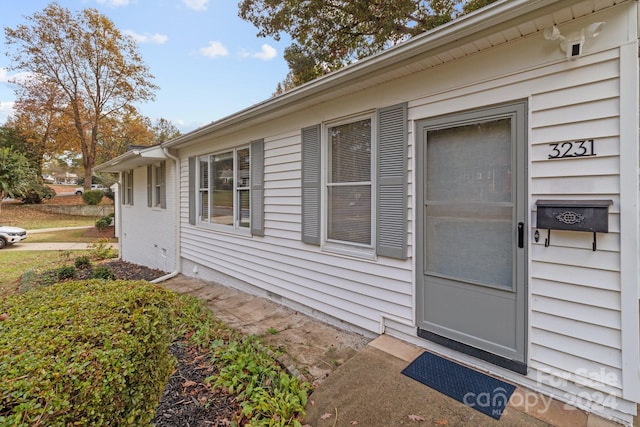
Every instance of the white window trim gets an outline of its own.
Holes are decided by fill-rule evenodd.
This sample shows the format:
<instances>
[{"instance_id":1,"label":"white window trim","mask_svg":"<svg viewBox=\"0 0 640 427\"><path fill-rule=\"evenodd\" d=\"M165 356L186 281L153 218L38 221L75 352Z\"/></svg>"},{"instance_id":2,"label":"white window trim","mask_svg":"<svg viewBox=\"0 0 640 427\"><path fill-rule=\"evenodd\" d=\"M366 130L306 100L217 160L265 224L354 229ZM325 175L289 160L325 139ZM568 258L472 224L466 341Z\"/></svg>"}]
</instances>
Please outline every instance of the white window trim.
<instances>
[{"instance_id":1,"label":"white window trim","mask_svg":"<svg viewBox=\"0 0 640 427\"><path fill-rule=\"evenodd\" d=\"M160 163L156 163L151 165L151 205L149 208L155 211L161 211L165 209L162 206L162 191L161 189L162 183L159 178L162 168ZM165 185L165 198L166 196L166 164L165 167L165 175L164 179Z\"/></svg>"},{"instance_id":2,"label":"white window trim","mask_svg":"<svg viewBox=\"0 0 640 427\"><path fill-rule=\"evenodd\" d=\"M162 169L160 164L154 164L152 170L152 190L153 188L152 195L152 207L157 208L161 208L161 192L162 194L161 186L162 184L160 178L160 174Z\"/></svg>"},{"instance_id":3,"label":"white window trim","mask_svg":"<svg viewBox=\"0 0 640 427\"><path fill-rule=\"evenodd\" d=\"M252 163L250 145L244 145L224 149L196 156L196 187L196 198L195 202L196 216L196 225L199 227L221 232L251 236L251 227L240 227L239 222L238 189L247 189L251 195L250 186L244 187L237 187L238 179L238 151L245 149L249 149L249 174L251 174ZM233 215L233 225L219 224L201 220L201 192L203 188L200 181L201 177L200 170L201 161L206 158L207 167L210 167L210 157L220 154L229 152L233 152L233 166L234 170L233 177L233 205L232 209ZM210 216L212 207L211 206L212 199L209 194L208 200L209 204L208 211ZM249 224L251 224L251 210L254 208L250 206L249 219ZM211 182L207 188L207 192L211 192ZM210 171L209 170L208 179L211 180Z\"/></svg>"},{"instance_id":4,"label":"white window trim","mask_svg":"<svg viewBox=\"0 0 640 427\"><path fill-rule=\"evenodd\" d=\"M321 183L322 187L321 194L321 249L327 252L368 259L376 259L376 229L377 184L376 180L377 172L377 123L375 109L360 114L343 117L335 120L324 122L321 128ZM330 164L329 153L329 128L367 119L371 121L371 226L371 241L369 245L352 242L328 239L328 208L329 168Z\"/></svg>"},{"instance_id":5,"label":"white window trim","mask_svg":"<svg viewBox=\"0 0 640 427\"><path fill-rule=\"evenodd\" d=\"M122 198L123 200L123 206L133 206L133 194L134 190L133 185L133 176L134 170L127 170L123 172L122 178L123 186L122 184L123 194Z\"/></svg>"}]
</instances>

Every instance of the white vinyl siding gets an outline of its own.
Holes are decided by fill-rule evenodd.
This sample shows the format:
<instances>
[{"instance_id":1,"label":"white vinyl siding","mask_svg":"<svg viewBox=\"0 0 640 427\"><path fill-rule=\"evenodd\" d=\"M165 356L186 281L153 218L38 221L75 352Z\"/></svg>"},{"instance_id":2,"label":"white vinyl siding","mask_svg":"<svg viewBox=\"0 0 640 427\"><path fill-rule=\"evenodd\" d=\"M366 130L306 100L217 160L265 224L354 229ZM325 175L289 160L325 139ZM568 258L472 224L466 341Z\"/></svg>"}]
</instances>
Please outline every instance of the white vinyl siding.
<instances>
[{"instance_id":1,"label":"white vinyl siding","mask_svg":"<svg viewBox=\"0 0 640 427\"><path fill-rule=\"evenodd\" d=\"M167 209L149 209L146 202L132 205L123 205L121 212L123 219L120 223L121 227L120 254L123 260L168 272L175 270L177 261L175 257L176 247L176 221L174 205L175 201L175 183L176 179L174 161L165 162L165 182L173 183L166 186L163 192ZM130 174L137 185L133 187L131 197L137 200L145 200L148 193L146 183L147 175L147 167L143 166L132 170Z\"/></svg>"},{"instance_id":2,"label":"white vinyl siding","mask_svg":"<svg viewBox=\"0 0 640 427\"><path fill-rule=\"evenodd\" d=\"M621 313L619 268L620 262L620 226L619 215L620 173L619 164L620 128L619 124L620 102L619 60L613 51L599 55L598 61L574 71L574 84L568 87L531 96L531 201L542 199L610 199L614 201L609 213L609 234L597 234L598 252L591 251L592 234L552 230L550 247L544 247L547 230L539 230L542 239L532 245L530 321L531 327L531 366L544 372L579 383L588 382L590 373L607 372L596 388L605 393L620 397L622 393ZM549 159L550 143L593 138L596 157ZM551 293L552 284L557 291Z\"/></svg>"},{"instance_id":3,"label":"white vinyl siding","mask_svg":"<svg viewBox=\"0 0 640 427\"><path fill-rule=\"evenodd\" d=\"M637 323L638 310L625 310L624 287L636 289L638 283L624 283L623 275L637 279L637 266L622 272L621 196L626 180L637 180L637 172L621 176L621 100L626 82L621 78L620 43L637 43L626 38L636 24L631 1L582 19L599 8L594 2L584 2L550 15L537 17L516 27L517 32L499 31L472 43L420 60L433 68L422 71L415 65L408 64L397 81L382 73L372 78L376 87L365 87L349 96L329 93L312 108L291 111L284 117L239 129L181 149L182 164L181 191L183 273L218 280L215 271L242 281L269 295L306 307L315 314L374 333L381 330L427 348L431 344L416 337L414 313L414 201L419 187L415 182L414 121L526 99L528 103L528 200L529 204L528 239L528 376L514 375L469 357L464 361L586 408L600 402L578 401L578 395L597 396L598 391L616 396L618 407L599 411L611 417L628 417L635 409L635 403L623 398L623 377L637 383L637 367L624 368L624 324ZM369 260L323 251L321 247L302 242L302 129L402 101L408 101L407 210L407 260L381 256ZM208 153L216 143L226 147L234 141L250 141L264 135L264 237L259 239L190 226L188 157ZM535 201L541 199L611 199L608 233L597 234L598 251L591 251L592 233L552 231L550 247L544 247L545 230L539 230L540 240L535 242ZM562 31L577 30L595 20L607 21L607 27L578 60L567 62L557 45L544 40L540 31L552 23L563 23ZM549 159L550 143L594 138L596 157ZM611 374L603 384L588 384L585 375L602 369ZM637 61L637 55L628 55L627 62Z\"/></svg>"},{"instance_id":4,"label":"white vinyl siding","mask_svg":"<svg viewBox=\"0 0 640 427\"><path fill-rule=\"evenodd\" d=\"M413 305L411 262L382 258L377 261L350 257L323 252L318 246L308 245L301 241L301 131L297 130L264 139L265 239L260 240L193 227L183 227L183 257L187 260L261 288L270 293L317 310L327 316L345 321L359 328L375 332L380 328L380 313L410 319ZM187 200L183 200L183 212L188 211ZM183 175L183 187L187 186L187 176Z\"/></svg>"}]
</instances>

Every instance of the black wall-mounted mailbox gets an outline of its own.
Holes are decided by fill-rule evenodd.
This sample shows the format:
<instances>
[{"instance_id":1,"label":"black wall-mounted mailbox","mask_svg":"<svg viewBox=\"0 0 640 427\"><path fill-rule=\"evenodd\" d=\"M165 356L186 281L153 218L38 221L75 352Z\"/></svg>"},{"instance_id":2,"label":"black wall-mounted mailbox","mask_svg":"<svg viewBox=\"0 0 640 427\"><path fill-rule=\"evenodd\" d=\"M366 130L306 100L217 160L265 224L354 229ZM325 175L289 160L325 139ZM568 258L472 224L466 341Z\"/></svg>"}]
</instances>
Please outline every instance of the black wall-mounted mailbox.
<instances>
[{"instance_id":1,"label":"black wall-mounted mailbox","mask_svg":"<svg viewBox=\"0 0 640 427\"><path fill-rule=\"evenodd\" d=\"M609 207L613 204L613 200L536 200L537 212L537 229L548 229L548 236L545 242L545 246L549 246L550 238L550 230L564 230L586 232L593 232L594 236L593 246L593 250L596 250L596 232L608 233L608 215Z\"/></svg>"}]
</instances>

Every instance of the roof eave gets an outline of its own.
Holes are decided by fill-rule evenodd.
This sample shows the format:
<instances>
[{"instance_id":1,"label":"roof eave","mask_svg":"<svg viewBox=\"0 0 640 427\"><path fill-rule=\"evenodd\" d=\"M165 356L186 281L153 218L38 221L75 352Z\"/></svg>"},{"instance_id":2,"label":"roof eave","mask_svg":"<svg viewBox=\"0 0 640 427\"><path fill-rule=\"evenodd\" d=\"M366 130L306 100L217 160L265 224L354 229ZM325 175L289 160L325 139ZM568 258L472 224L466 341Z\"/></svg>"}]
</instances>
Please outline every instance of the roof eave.
<instances>
[{"instance_id":1,"label":"roof eave","mask_svg":"<svg viewBox=\"0 0 640 427\"><path fill-rule=\"evenodd\" d=\"M381 69L418 55L424 55L476 33L485 32L496 25L504 23L518 17L553 4L562 2L562 0L498 0L497 2L415 37L408 41L307 83L282 94L259 103L162 144L163 146L176 148L198 138L245 122L298 103L310 97L355 80Z\"/></svg>"},{"instance_id":2,"label":"roof eave","mask_svg":"<svg viewBox=\"0 0 640 427\"><path fill-rule=\"evenodd\" d=\"M139 149L131 150L113 159L112 159L93 168L95 172L120 172L132 169L138 167L155 163L164 160L168 158L164 150L161 146L154 146L144 149Z\"/></svg>"}]
</instances>

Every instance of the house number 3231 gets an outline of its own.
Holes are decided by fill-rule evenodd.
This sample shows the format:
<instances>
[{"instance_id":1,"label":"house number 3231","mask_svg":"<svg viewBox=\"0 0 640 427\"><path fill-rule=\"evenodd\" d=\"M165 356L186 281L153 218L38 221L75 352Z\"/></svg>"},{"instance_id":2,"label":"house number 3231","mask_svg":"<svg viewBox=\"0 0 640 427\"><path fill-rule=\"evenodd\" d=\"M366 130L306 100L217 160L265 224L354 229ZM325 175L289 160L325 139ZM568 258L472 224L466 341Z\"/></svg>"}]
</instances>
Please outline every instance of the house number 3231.
<instances>
[{"instance_id":1,"label":"house number 3231","mask_svg":"<svg viewBox=\"0 0 640 427\"><path fill-rule=\"evenodd\" d=\"M551 148L551 152L548 156L549 159L573 157L578 157L595 156L594 145L594 139L585 140L567 141L559 143L553 143L549 144Z\"/></svg>"}]
</instances>

